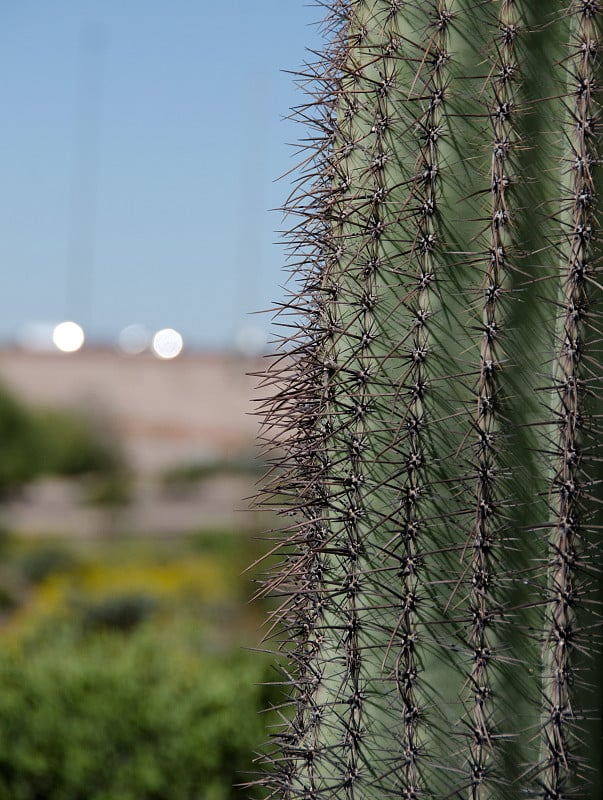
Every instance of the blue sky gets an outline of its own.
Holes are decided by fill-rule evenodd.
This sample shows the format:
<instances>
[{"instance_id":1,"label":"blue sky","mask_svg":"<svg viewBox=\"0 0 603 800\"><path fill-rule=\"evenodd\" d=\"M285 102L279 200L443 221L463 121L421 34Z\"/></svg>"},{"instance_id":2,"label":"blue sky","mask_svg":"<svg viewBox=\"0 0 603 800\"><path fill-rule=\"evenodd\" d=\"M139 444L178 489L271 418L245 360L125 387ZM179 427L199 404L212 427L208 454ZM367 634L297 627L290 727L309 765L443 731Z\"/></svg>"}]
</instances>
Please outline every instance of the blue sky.
<instances>
[{"instance_id":1,"label":"blue sky","mask_svg":"<svg viewBox=\"0 0 603 800\"><path fill-rule=\"evenodd\" d=\"M274 181L295 163L294 150L286 145L304 136L303 129L282 119L302 96L285 70L298 68L308 56L304 49L320 45L317 23L324 11L301 0L231 0L227 3L204 0L23 0L0 3L0 260L1 268L0 341L9 342L26 322L72 319L82 323L91 339L112 344L123 326L139 322L153 329L170 325L183 331L186 343L211 347L228 345L251 312L282 297L284 251L273 243L282 218L268 209L281 205L290 188L290 178Z\"/></svg>"}]
</instances>

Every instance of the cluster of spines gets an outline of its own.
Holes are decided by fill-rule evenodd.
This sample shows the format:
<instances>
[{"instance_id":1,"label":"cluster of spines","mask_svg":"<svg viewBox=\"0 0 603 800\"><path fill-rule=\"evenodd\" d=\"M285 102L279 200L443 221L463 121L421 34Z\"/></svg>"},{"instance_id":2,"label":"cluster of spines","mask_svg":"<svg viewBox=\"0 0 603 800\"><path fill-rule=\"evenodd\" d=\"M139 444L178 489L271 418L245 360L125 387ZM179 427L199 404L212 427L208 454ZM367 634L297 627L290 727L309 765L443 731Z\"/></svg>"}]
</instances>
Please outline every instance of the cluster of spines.
<instances>
[{"instance_id":1,"label":"cluster of spines","mask_svg":"<svg viewBox=\"0 0 603 800\"><path fill-rule=\"evenodd\" d=\"M385 142L390 123L389 106L396 78L392 65L398 45L395 33L395 7L388 9L383 20L370 22L369 2L354 2L348 22L349 49L341 71L331 182L335 190L328 213L331 245L322 285L329 294L327 317L328 344L324 347L325 370L324 402L333 423L325 444L329 466L327 477L329 540L327 549L340 585L333 588L332 609L328 624L330 637L335 634L329 691L331 697L322 734L338 757L323 765L322 784L329 797L360 798L380 777L364 747L366 709L374 694L377 678L366 665L367 643L374 634L374 595L371 591L376 550L370 540L370 530L380 527L381 515L366 499L380 489L370 471L378 419L377 406L391 393L372 351L379 336L376 318L380 310L379 276L383 268L383 249L392 217L386 166L388 154Z\"/></svg>"},{"instance_id":2,"label":"cluster of spines","mask_svg":"<svg viewBox=\"0 0 603 800\"><path fill-rule=\"evenodd\" d=\"M394 677L401 703L402 725L400 796L412 800L421 796L429 785L424 766L430 759L425 734L425 726L434 725L438 710L426 708L426 688L422 676L422 660L418 654L427 639L425 612L427 567L425 559L426 508L437 491L430 473L432 454L428 445L430 421L428 394L431 390L429 364L433 357L433 343L430 339L430 323L440 269L438 257L442 246L438 207L442 167L441 144L446 134L445 101L450 56L448 43L453 16L445 2L435 0L425 5L424 41L417 43L413 58L418 67L405 103L416 108L414 133L417 138L417 173L410 189L409 205L413 210L415 230L410 226L411 245L405 257L410 285L404 301L411 313L411 329L409 333L408 365L403 374L404 393L403 427L405 431L405 470L402 477L398 541L392 552L399 565L397 572L400 579L400 613L391 647L395 656Z\"/></svg>"},{"instance_id":3,"label":"cluster of spines","mask_svg":"<svg viewBox=\"0 0 603 800\"><path fill-rule=\"evenodd\" d=\"M330 423L325 440L325 484L328 500L326 521L329 533L327 551L332 562L332 575L340 584L333 586L328 634L335 636L334 653L324 655L333 659L336 673L328 685L329 695L322 732L322 744L335 759L322 763L317 780L326 795L354 800L364 779L361 756L365 694L362 682L362 653L359 639L365 625L362 619L364 546L360 532L365 514L364 493L365 424L370 408L371 385L374 379L367 356L373 311L377 300L371 277L365 269L360 281L349 281L342 273L352 253L360 255L366 246L364 225L371 229L371 239L378 239L381 228L378 208L383 195L361 179L361 189L352 178L358 160L364 165L362 154L366 146L358 126L359 116L366 114L362 65L354 62L352 53L358 38L363 39L362 25L356 30L351 16L347 20L349 42L345 60L342 64L334 133L334 151L330 169L332 192L327 215L330 243L323 281L327 303L324 317L326 337L322 352L323 376L322 398Z\"/></svg>"},{"instance_id":4,"label":"cluster of spines","mask_svg":"<svg viewBox=\"0 0 603 800\"><path fill-rule=\"evenodd\" d=\"M494 771L494 749L500 734L497 730L492 674L497 665L497 650L494 638L494 628L502 612L497 593L496 574L505 568L504 542L500 541L505 521L502 513L500 448L504 435L501 429L502 387L501 373L503 360L502 343L504 328L503 302L506 292L513 241L513 206L509 196L516 177L513 173L514 151L519 141L514 119L517 112L517 39L521 29L516 0L502 0L498 15L491 20L493 54L487 62L489 69L486 84L480 94L486 106L486 117L491 133L490 168L490 200L487 219L485 263L481 288L479 362L471 427L477 440L473 456L475 496L470 533L463 555L467 562L463 572L468 587L466 602L468 609L466 640L471 662L466 684L468 688L465 704L468 733L466 780L471 800L492 797L492 782L504 779Z\"/></svg>"},{"instance_id":5,"label":"cluster of spines","mask_svg":"<svg viewBox=\"0 0 603 800\"><path fill-rule=\"evenodd\" d=\"M371 77L364 72L366 60L355 59L352 48L376 51L375 42L366 42L367 32L361 22L363 3L357 3L354 13L341 5L339 23L347 35L327 62L327 86L335 86L334 101L325 125L323 171L329 180L313 182L308 193L297 197L287 208L301 214L304 228L300 233L300 248L305 252L306 290L314 299L312 335L304 337L292 381L307 380L310 414L302 420L298 412L303 399L288 397L293 412L288 423L293 435L288 444L289 453L299 450L300 456L284 483L294 477L305 503L296 507L305 517L290 543L295 547L304 539L303 555L286 566L294 584L278 587L289 595L281 614L286 618L294 617L303 630L297 634L290 688L297 712L280 737L285 760L277 755L269 785L287 797L343 796L352 800L369 776L363 774L361 750L365 696L362 675L361 635L366 636L368 603L363 594L364 548L360 528L368 524L364 511L366 439L366 426L377 378L370 350L375 334L372 312L378 300L375 284L380 257L380 242L386 227L383 213L386 190L381 181L385 163L383 140L390 78L385 74L371 91ZM317 266L309 270L308 249L315 247ZM349 265L360 260L364 266L353 276ZM390 42L385 42L384 63L393 52ZM333 55L340 67L333 71Z\"/></svg>"},{"instance_id":6,"label":"cluster of spines","mask_svg":"<svg viewBox=\"0 0 603 800\"><path fill-rule=\"evenodd\" d=\"M331 229L338 262L332 273L343 263L349 272L339 283L330 314L335 323L331 391L332 417L338 421L329 445L334 456L346 453L346 474L335 464L331 480L331 518L340 530L333 541L343 539L341 552L336 553L337 567L345 576L345 598L336 609L346 628L340 644L346 663L338 694L347 699L348 710L341 713L344 740L340 749L341 781L330 789L351 799L365 791L385 791L392 786L409 798L417 797L421 787L418 732L422 711L416 695L416 616L420 595L417 589L417 512L424 487L419 479L424 454L418 440L425 419L422 410L426 389L425 362L428 354L426 327L428 312L421 304L428 296L433 278L435 191L439 168L435 147L439 133L436 123L442 92L434 99L421 127L414 119L410 128L418 128L419 174L406 176L395 163L397 147L404 146L391 126L400 128L405 115L400 106L409 87L407 63L422 65L424 75L416 75L416 86L431 88L432 77L445 69L445 51L438 46L431 52L420 44L403 43L398 29L405 16L399 3L384 4L367 27L363 18L371 4L353 3L350 31L352 50L343 69L336 160L339 172L333 178L342 188L331 209ZM394 767L396 755L382 753L378 758L362 753L365 706L371 702L372 713L387 714L378 698L384 693L377 671L392 629L378 617L390 618L390 608L399 608L401 614L391 646L404 663L400 718L391 722L402 731L402 774ZM397 395L396 379L375 352L384 323L395 329L395 315L407 319L410 310L414 321L410 332L403 328L398 348L409 354L402 360L405 386L411 385L411 411L394 408ZM393 553L396 563L414 564L414 573L405 572L403 587L387 588L379 558L392 553L390 543L378 546L379 529L400 528L400 521L390 505L392 491L401 493L397 505L405 516L400 537L408 553ZM419 301L419 307L397 308L388 295L400 280L400 258L419 261L419 275L412 275L409 296ZM404 464L392 474L380 469L379 458L395 462L395 453L404 451ZM418 20L430 20L429 13L414 9ZM395 418L400 416L404 433L391 426ZM437 22L442 19L441 4L433 4ZM420 197L421 209L417 216L413 206Z\"/></svg>"},{"instance_id":7,"label":"cluster of spines","mask_svg":"<svg viewBox=\"0 0 603 800\"><path fill-rule=\"evenodd\" d=\"M330 536L325 517L326 475L329 465L326 443L333 427L325 412L324 386L325 378L324 345L335 334L335 322L328 323L329 296L324 290L325 263L332 248L330 225L326 220L333 193L330 177L333 143L336 133L336 112L339 68L346 56L348 15L347 2L333 2L324 23L329 45L317 63L308 65L302 77L311 87L311 101L295 110L297 117L316 132L307 144L302 187L288 201L286 211L300 220L288 234L292 270L301 284L279 310L280 323L288 333L282 337L283 353L259 376L269 393L265 409L259 412L266 421L264 437L269 449L277 448L274 477L264 490L264 506L275 507L293 519L285 543L280 533L273 553L282 555L280 567L270 575L260 594L283 598L274 613L265 639L276 638L287 650L288 665L282 666L285 698L280 728L269 750L264 753L265 773L259 782L278 800L312 799L321 796L320 777L315 775L319 749L318 734L324 709L316 699L324 676L321 655L329 559L323 552Z\"/></svg>"},{"instance_id":8,"label":"cluster of spines","mask_svg":"<svg viewBox=\"0 0 603 800\"><path fill-rule=\"evenodd\" d=\"M430 77L417 76L417 86L429 91L428 109L418 127L420 162L419 174L406 180L405 203L391 202L389 192L400 194L404 180L388 165L391 121L400 115L399 103L392 102L400 61L411 60L401 54L397 27L400 3L383 4L382 17L370 30L362 23L364 2L356 2L345 21L348 41L338 55L337 96L329 115L329 143L324 164L328 180L313 185L298 207L303 217L302 248L312 237L321 256L317 270L306 254L305 268L310 277L305 286L317 303L309 314L316 323L299 351L293 380L309 387L307 403L297 397L298 406L284 423L295 432L287 447L294 465L283 481L297 492L304 520L289 542L295 547L304 536L311 543L282 568L298 585L280 579L271 586L291 595L282 610L284 618L301 623L293 658L295 675L289 677L298 711L282 737L284 758L278 764L273 787L291 797L312 797L319 792L353 798L367 781L380 782L379 774L362 775L363 710L367 695L363 679L363 645L379 628L379 588L371 594L364 591L367 582L377 586L382 579L373 547L373 560L366 556L367 539L382 523L394 527L392 509L366 513L365 493L403 493L405 555L394 555L405 564L404 588L395 588L386 604L402 600L409 618L401 621L399 630L404 629L401 659L406 659L403 717L397 724L405 729L405 776L390 772L409 798L420 792L417 772L419 708L415 695L414 614L418 597L416 578L419 561L415 541L419 525L417 511L423 487L417 477L423 456L420 443L426 382L428 297L433 279L435 188L439 173L436 152L447 53L441 45L449 18L442 3L433 3L437 47L415 45L414 59ZM419 275L412 278L413 326L404 341L411 340L406 378L411 377L412 413L392 410L396 395L392 375L380 375L379 362L372 349L379 330L375 317L380 288L388 293L387 280L400 281L399 254L406 246L419 265ZM389 420L381 431L378 413L367 423L375 404L385 410L384 417L401 415L410 447L396 487L390 478L366 478L366 455L375 467L375 444L367 445L368 438L386 437L385 448L402 448ZM392 221L418 219L414 233L404 235L405 242L391 241ZM319 699L323 667L330 671L329 700ZM292 400L286 387L271 404L271 415ZM407 209L419 197L421 201L419 214ZM421 21L431 17L421 10L416 12ZM310 407L299 415L301 405Z\"/></svg>"},{"instance_id":9,"label":"cluster of spines","mask_svg":"<svg viewBox=\"0 0 603 800\"><path fill-rule=\"evenodd\" d=\"M576 675L576 661L580 648L577 611L581 596L585 594L588 557L586 542L587 524L584 519L584 502L589 483L586 471L585 396L601 378L586 368L588 337L593 338L591 297L596 287L597 198L593 177L599 161L596 143L597 110L596 93L598 89L601 5L597 0L573 0L567 12L571 33L568 59L563 62L567 76L568 93L566 99L568 118L563 130L567 151L565 167L567 193L560 218L563 229L563 239L559 248L562 259L558 333L554 366L553 403L556 432L553 437L553 476L550 494L553 518L548 543L549 557L544 654L542 743L537 795L544 800L561 800L570 796L576 788L575 780L579 769L574 733L578 715L572 699Z\"/></svg>"}]
</instances>

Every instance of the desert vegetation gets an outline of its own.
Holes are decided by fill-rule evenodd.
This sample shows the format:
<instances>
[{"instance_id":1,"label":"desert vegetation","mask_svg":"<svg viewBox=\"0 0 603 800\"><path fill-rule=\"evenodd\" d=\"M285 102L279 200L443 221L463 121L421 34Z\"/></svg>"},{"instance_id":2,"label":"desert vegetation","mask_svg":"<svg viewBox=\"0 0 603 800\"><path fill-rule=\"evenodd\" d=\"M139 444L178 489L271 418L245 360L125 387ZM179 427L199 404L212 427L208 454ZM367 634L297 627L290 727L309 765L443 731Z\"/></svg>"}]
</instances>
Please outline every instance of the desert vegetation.
<instances>
[{"instance_id":1,"label":"desert vegetation","mask_svg":"<svg viewBox=\"0 0 603 800\"><path fill-rule=\"evenodd\" d=\"M274 690L263 686L270 677L270 663L243 649L254 642L260 616L248 603L249 586L239 575L255 552L249 537L229 530L204 531L172 539L140 537L85 539L70 536L63 539L3 537L0 586L0 798L9 800L76 800L80 798L138 800L233 800L250 794L236 787L251 774L253 753L267 734L270 718L257 712L277 699Z\"/></svg>"}]
</instances>

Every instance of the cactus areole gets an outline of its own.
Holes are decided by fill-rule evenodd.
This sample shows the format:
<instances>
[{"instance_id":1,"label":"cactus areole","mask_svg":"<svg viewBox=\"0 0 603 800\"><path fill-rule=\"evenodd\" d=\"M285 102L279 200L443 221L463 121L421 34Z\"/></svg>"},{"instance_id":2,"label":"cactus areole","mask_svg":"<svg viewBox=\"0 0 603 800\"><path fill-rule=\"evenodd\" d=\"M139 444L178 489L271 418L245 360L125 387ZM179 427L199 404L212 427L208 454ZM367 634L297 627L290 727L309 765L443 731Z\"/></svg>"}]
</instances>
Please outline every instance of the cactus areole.
<instances>
[{"instance_id":1,"label":"cactus areole","mask_svg":"<svg viewBox=\"0 0 603 800\"><path fill-rule=\"evenodd\" d=\"M294 110L307 129L296 187L286 206L292 284L277 320L285 330L281 351L263 372L265 438L275 445L275 470L261 498L282 515L263 592L279 598L265 638L280 654L281 724L262 756L264 796L290 800L320 800L564 798L600 796L601 729L597 720L602 667L597 648L601 575L601 477L600 156L600 27L603 5L599 0L499 0L477 3L464 0L333 0L326 11L324 52L302 71L307 103Z\"/></svg>"}]
</instances>

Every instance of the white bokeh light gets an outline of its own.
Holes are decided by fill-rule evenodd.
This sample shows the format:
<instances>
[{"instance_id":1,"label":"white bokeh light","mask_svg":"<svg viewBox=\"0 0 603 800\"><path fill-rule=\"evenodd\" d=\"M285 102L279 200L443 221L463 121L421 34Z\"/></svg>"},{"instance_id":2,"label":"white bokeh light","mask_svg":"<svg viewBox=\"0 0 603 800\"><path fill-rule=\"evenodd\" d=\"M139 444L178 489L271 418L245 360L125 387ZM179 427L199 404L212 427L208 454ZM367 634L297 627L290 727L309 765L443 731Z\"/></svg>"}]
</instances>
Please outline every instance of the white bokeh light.
<instances>
[{"instance_id":1,"label":"white bokeh light","mask_svg":"<svg viewBox=\"0 0 603 800\"><path fill-rule=\"evenodd\" d=\"M85 335L81 326L73 321L65 321L56 325L52 334L52 340L56 348L62 352L69 353L74 353L81 349L85 340Z\"/></svg>"},{"instance_id":2,"label":"white bokeh light","mask_svg":"<svg viewBox=\"0 0 603 800\"><path fill-rule=\"evenodd\" d=\"M153 352L158 358L165 359L172 359L177 357L181 352L183 348L183 339L181 334L173 328L165 328L156 332L153 337L152 346Z\"/></svg>"},{"instance_id":3,"label":"white bokeh light","mask_svg":"<svg viewBox=\"0 0 603 800\"><path fill-rule=\"evenodd\" d=\"M119 348L126 354L131 355L137 355L142 353L149 347L150 341L150 333L144 325L138 324L133 324L126 327L120 331L118 339Z\"/></svg>"}]
</instances>

